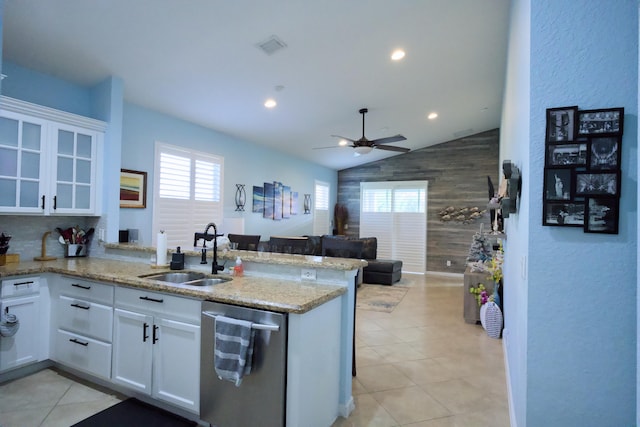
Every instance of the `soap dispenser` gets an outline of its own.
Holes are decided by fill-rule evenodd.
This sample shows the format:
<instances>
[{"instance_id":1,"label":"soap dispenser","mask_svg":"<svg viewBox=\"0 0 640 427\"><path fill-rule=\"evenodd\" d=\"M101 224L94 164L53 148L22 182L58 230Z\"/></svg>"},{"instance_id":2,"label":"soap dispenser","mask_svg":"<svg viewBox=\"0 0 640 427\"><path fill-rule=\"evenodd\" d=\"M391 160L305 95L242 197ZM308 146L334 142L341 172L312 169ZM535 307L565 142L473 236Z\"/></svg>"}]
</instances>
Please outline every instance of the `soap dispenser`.
<instances>
[{"instance_id":1,"label":"soap dispenser","mask_svg":"<svg viewBox=\"0 0 640 427\"><path fill-rule=\"evenodd\" d=\"M243 265L240 256L237 256L235 263L234 271L234 275L238 277L244 276L243 275Z\"/></svg>"},{"instance_id":2,"label":"soap dispenser","mask_svg":"<svg viewBox=\"0 0 640 427\"><path fill-rule=\"evenodd\" d=\"M173 270L183 270L184 268L184 253L181 253L181 249L178 245L176 253L172 253L172 259L170 263L170 269Z\"/></svg>"}]
</instances>

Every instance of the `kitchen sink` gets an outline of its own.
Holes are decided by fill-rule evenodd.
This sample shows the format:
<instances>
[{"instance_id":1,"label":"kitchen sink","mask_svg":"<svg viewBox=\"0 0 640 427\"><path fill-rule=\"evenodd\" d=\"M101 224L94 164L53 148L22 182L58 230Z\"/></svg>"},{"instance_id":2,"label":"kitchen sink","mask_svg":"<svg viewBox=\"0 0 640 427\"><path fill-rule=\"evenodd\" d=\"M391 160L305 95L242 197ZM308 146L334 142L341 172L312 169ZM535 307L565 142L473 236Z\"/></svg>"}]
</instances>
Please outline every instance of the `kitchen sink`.
<instances>
[{"instance_id":1,"label":"kitchen sink","mask_svg":"<svg viewBox=\"0 0 640 427\"><path fill-rule=\"evenodd\" d=\"M207 277L206 273L189 271L190 272L173 272L157 273L141 276L139 277L143 278L176 284L195 286L207 286L214 285L229 281L231 280L231 278L223 277Z\"/></svg>"},{"instance_id":2,"label":"kitchen sink","mask_svg":"<svg viewBox=\"0 0 640 427\"><path fill-rule=\"evenodd\" d=\"M200 272L168 272L160 273L141 276L139 277L166 282L175 283L184 283L205 278L205 274Z\"/></svg>"}]
</instances>

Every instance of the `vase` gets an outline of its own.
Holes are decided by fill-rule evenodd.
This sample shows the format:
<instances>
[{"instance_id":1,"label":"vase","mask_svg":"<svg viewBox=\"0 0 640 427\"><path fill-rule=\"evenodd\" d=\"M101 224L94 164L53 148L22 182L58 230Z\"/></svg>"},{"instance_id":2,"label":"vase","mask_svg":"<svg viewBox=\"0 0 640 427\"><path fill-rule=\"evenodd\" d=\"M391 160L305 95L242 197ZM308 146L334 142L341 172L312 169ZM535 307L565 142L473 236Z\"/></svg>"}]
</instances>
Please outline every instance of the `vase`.
<instances>
[{"instance_id":1,"label":"vase","mask_svg":"<svg viewBox=\"0 0 640 427\"><path fill-rule=\"evenodd\" d=\"M480 319L482 327L486 330L487 330L486 324L487 304L489 303L484 303L486 304L481 305L480 310Z\"/></svg>"},{"instance_id":2,"label":"vase","mask_svg":"<svg viewBox=\"0 0 640 427\"><path fill-rule=\"evenodd\" d=\"M499 306L494 302L489 302L483 305L487 307L485 311L485 323L486 321L485 329L490 337L499 339L501 337L503 322L503 318L502 313Z\"/></svg>"}]
</instances>

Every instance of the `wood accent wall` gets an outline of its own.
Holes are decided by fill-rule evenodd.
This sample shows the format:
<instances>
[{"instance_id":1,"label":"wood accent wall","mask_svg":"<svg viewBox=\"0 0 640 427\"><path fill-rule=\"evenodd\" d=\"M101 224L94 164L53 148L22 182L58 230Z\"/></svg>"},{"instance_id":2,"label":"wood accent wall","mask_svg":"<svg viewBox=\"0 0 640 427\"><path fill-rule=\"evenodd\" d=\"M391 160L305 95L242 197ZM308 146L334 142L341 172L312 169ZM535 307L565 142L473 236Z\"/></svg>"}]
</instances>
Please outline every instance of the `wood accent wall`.
<instances>
[{"instance_id":1,"label":"wood accent wall","mask_svg":"<svg viewBox=\"0 0 640 427\"><path fill-rule=\"evenodd\" d=\"M346 205L349 212L347 235L358 237L359 230L360 183L372 181L395 181L424 180L428 181L427 244L427 270L432 271L452 273L464 273L467 257L474 233L484 224L484 230L490 231L490 221L488 212L474 222L469 224L452 221L446 222L441 221L439 213L449 205L457 208L478 206L481 210L485 210L489 198L487 176L490 176L496 191L499 184L498 176L499 168L499 128L432 146L352 168L338 171L338 202ZM446 260L451 260L451 267L446 266Z\"/></svg>"}]
</instances>

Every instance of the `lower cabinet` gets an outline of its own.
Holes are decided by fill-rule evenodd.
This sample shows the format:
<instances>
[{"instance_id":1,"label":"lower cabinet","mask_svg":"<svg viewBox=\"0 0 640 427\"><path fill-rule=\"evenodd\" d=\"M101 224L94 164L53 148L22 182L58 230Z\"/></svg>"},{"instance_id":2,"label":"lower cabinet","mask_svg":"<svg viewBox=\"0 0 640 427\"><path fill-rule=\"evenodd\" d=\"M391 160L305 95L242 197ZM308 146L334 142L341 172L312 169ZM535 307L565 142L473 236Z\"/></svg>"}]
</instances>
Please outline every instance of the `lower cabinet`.
<instances>
[{"instance_id":1,"label":"lower cabinet","mask_svg":"<svg viewBox=\"0 0 640 427\"><path fill-rule=\"evenodd\" d=\"M111 344L100 341L70 332L64 330L58 329L55 342L56 348L56 353L58 361L70 367L84 371L103 378L109 378L111 370Z\"/></svg>"},{"instance_id":2,"label":"lower cabinet","mask_svg":"<svg viewBox=\"0 0 640 427\"><path fill-rule=\"evenodd\" d=\"M19 328L17 333L10 337L0 337L0 372L38 361L40 352L40 340L41 330L40 323L39 294L29 296L0 300L0 308L2 312L16 315L19 321Z\"/></svg>"},{"instance_id":3,"label":"lower cabinet","mask_svg":"<svg viewBox=\"0 0 640 427\"><path fill-rule=\"evenodd\" d=\"M112 381L195 413L199 413L200 351L200 328L199 324L174 319L164 311L173 304L193 303L190 316L199 315L199 301L129 289L116 289L116 307L114 311L114 327L112 369ZM157 306L147 306L147 304L157 304Z\"/></svg>"}]
</instances>

